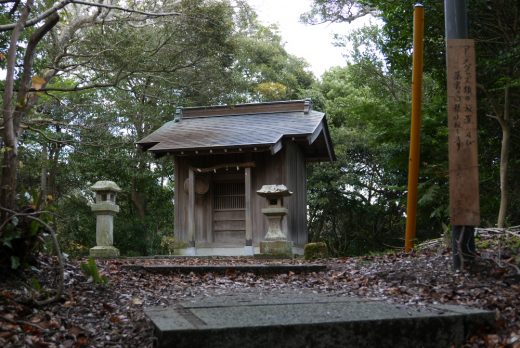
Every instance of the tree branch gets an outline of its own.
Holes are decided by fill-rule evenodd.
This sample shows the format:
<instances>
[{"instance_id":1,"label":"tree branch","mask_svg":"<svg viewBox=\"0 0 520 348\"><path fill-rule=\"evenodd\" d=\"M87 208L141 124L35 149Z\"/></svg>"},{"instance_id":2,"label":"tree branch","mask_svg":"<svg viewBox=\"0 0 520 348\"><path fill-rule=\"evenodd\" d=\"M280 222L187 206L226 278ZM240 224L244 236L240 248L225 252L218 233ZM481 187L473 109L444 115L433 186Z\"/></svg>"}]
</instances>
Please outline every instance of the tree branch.
<instances>
[{"instance_id":1,"label":"tree branch","mask_svg":"<svg viewBox=\"0 0 520 348\"><path fill-rule=\"evenodd\" d=\"M50 16L54 13L61 9L71 2L71 0L61 0L53 6L40 14L39 16L32 18L28 20L24 23L24 27L28 27L33 26L43 20ZM16 25L16 23L9 23L11 24L0 25L0 32L4 31L8 31L14 29Z\"/></svg>"},{"instance_id":2,"label":"tree branch","mask_svg":"<svg viewBox=\"0 0 520 348\"><path fill-rule=\"evenodd\" d=\"M64 88L58 87L44 88L37 90L32 89L29 91L40 92L74 92L87 90L97 88L103 88L116 87L120 81L126 77L130 76L131 74L124 75L126 76L116 78L116 81L110 82L111 83L106 83L92 84L83 86L79 86L79 84L71 88Z\"/></svg>"},{"instance_id":3,"label":"tree branch","mask_svg":"<svg viewBox=\"0 0 520 348\"><path fill-rule=\"evenodd\" d=\"M32 74L32 70L34 59L35 50L38 44L43 38L59 21L59 15L55 12L47 19L43 26L39 27L30 37L27 46L24 56L23 71L20 83L20 88L18 92L18 103L15 112L23 112L23 110L27 108L26 103L27 102L26 98Z\"/></svg>"},{"instance_id":4,"label":"tree branch","mask_svg":"<svg viewBox=\"0 0 520 348\"><path fill-rule=\"evenodd\" d=\"M25 325L33 327L39 330L44 333L48 333L51 331L48 329L44 328L41 326L35 323L32 323L28 321L18 320L12 320L5 316L0 316L0 320L3 320L12 324L23 325Z\"/></svg>"},{"instance_id":5,"label":"tree branch","mask_svg":"<svg viewBox=\"0 0 520 348\"><path fill-rule=\"evenodd\" d=\"M74 142L72 141L64 140L60 140L51 138L48 136L42 131L36 128L28 126L26 126L26 128L39 134L49 142L58 144L63 145L68 145L72 143Z\"/></svg>"},{"instance_id":6,"label":"tree branch","mask_svg":"<svg viewBox=\"0 0 520 348\"><path fill-rule=\"evenodd\" d=\"M130 13L134 13L152 17L175 16L177 16L181 14L177 12L156 13L137 10L113 5L103 4L91 2L79 0L70 0L71 3L95 7L117 10Z\"/></svg>"},{"instance_id":7,"label":"tree branch","mask_svg":"<svg viewBox=\"0 0 520 348\"><path fill-rule=\"evenodd\" d=\"M26 21L23 27L28 27L33 26L55 13L69 4L74 3L79 5L83 5L100 8L111 9L130 13L134 13L151 17L155 17L174 16L181 15L177 12L156 13L137 10L111 5L92 2L77 0L61 0L54 5L50 8L46 10L39 15ZM12 30L16 27L16 23L12 23L8 24L0 25L0 32Z\"/></svg>"},{"instance_id":8,"label":"tree branch","mask_svg":"<svg viewBox=\"0 0 520 348\"><path fill-rule=\"evenodd\" d=\"M24 125L26 125L26 127L35 126L44 126L51 125L64 127L81 126L79 125L72 125L68 122L62 121L58 121L51 119L39 118L35 118L37 119L32 119L24 122ZM81 125L82 128L88 129L88 128Z\"/></svg>"},{"instance_id":9,"label":"tree branch","mask_svg":"<svg viewBox=\"0 0 520 348\"><path fill-rule=\"evenodd\" d=\"M487 117L498 120L499 118L498 116L491 114L486 114L486 118Z\"/></svg>"},{"instance_id":10,"label":"tree branch","mask_svg":"<svg viewBox=\"0 0 520 348\"><path fill-rule=\"evenodd\" d=\"M326 2L322 4L316 5L307 13L300 16L300 20L308 24L317 25L329 22L332 23L340 23L345 22L350 23L355 20L370 14L376 14L378 9L365 5L361 5L356 1L346 1L342 2L338 1L337 4L334 2Z\"/></svg>"},{"instance_id":11,"label":"tree branch","mask_svg":"<svg viewBox=\"0 0 520 348\"><path fill-rule=\"evenodd\" d=\"M16 139L14 130L13 115L14 110L12 107L12 100L14 92L14 82L16 59L16 55L18 46L18 42L30 12L30 8L33 4L33 0L29 0L25 7L23 8L21 16L15 25L13 32L12 32L7 55L6 72L6 79L4 84L3 107L2 113L4 120L4 133L5 135L4 140L7 146L11 147L16 146Z\"/></svg>"},{"instance_id":12,"label":"tree branch","mask_svg":"<svg viewBox=\"0 0 520 348\"><path fill-rule=\"evenodd\" d=\"M84 126L86 125L72 124L68 122L52 120L52 119L37 118L22 122L20 125L21 128L30 129L32 129L32 127L39 126L50 126L48 125L58 126L66 128L78 128L90 130L91 128ZM3 126L0 126L0 131L3 130ZM0 117L0 124L2 123L2 119Z\"/></svg>"},{"instance_id":13,"label":"tree branch","mask_svg":"<svg viewBox=\"0 0 520 348\"><path fill-rule=\"evenodd\" d=\"M15 0L13 6L9 12L9 15L12 16L13 16L17 9L19 5L20 1L21 0Z\"/></svg>"}]
</instances>

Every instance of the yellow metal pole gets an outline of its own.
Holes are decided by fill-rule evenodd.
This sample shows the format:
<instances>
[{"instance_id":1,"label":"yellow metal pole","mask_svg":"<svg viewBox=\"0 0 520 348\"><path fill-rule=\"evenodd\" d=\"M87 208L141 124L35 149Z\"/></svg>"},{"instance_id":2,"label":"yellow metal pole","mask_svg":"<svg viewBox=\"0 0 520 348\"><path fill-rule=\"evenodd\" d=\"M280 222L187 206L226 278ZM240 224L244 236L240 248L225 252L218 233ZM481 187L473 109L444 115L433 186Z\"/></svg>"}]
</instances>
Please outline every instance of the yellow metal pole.
<instances>
[{"instance_id":1,"label":"yellow metal pole","mask_svg":"<svg viewBox=\"0 0 520 348\"><path fill-rule=\"evenodd\" d=\"M424 22L424 7L420 4L416 4L414 8L413 55L412 94L412 110L409 157L408 180L407 213L405 243L405 251L409 252L413 247L416 231L417 190L419 173L420 145L421 112L422 92L423 54Z\"/></svg>"}]
</instances>

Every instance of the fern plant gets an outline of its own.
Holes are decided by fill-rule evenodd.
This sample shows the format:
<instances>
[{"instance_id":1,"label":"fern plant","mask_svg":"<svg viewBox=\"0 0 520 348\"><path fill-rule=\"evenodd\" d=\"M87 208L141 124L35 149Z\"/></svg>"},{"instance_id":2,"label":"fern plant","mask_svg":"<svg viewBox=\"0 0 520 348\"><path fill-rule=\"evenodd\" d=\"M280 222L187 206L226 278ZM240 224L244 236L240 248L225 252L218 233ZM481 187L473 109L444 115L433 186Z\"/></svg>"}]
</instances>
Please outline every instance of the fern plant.
<instances>
[{"instance_id":1,"label":"fern plant","mask_svg":"<svg viewBox=\"0 0 520 348\"><path fill-rule=\"evenodd\" d=\"M90 279L96 284L104 285L108 283L108 278L105 276L100 275L97 265L95 261L92 257L89 257L87 261L87 262L81 264L81 268L85 275L86 276Z\"/></svg>"}]
</instances>

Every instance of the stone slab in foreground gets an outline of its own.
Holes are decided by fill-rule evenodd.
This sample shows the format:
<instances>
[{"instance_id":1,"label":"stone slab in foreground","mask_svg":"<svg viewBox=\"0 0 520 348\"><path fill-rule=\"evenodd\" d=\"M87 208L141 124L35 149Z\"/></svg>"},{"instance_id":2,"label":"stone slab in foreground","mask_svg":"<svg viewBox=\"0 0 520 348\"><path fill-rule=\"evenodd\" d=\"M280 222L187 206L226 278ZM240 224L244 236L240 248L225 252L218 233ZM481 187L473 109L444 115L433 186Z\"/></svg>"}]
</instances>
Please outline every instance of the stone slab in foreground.
<instances>
[{"instance_id":1,"label":"stone slab in foreground","mask_svg":"<svg viewBox=\"0 0 520 348\"><path fill-rule=\"evenodd\" d=\"M494 313L457 306L440 306L421 307L398 305L373 300L312 294L308 295L299 294L264 298L241 295L207 298L199 300L180 302L175 307L159 308L149 308L145 311L154 324L159 347L260 347L265 348L288 347L448 347L452 345L458 346L473 333L494 323Z\"/></svg>"}]
</instances>

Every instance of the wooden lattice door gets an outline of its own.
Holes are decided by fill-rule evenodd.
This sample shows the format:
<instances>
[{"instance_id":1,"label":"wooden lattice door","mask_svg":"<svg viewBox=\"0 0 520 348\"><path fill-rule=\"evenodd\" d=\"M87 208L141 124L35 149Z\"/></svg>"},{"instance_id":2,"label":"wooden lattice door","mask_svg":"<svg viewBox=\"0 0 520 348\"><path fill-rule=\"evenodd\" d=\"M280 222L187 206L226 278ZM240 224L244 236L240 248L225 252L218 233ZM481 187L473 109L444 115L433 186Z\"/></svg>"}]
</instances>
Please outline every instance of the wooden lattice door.
<instances>
[{"instance_id":1,"label":"wooden lattice door","mask_svg":"<svg viewBox=\"0 0 520 348\"><path fill-rule=\"evenodd\" d=\"M213 193L213 236L214 242L218 243L234 245L243 245L245 241L245 187L244 182L223 182L214 184Z\"/></svg>"}]
</instances>

